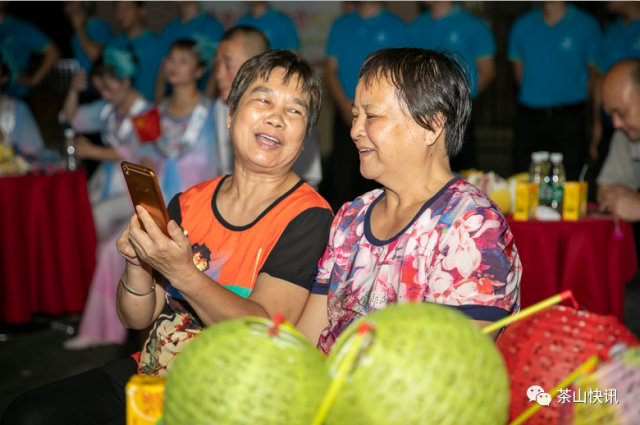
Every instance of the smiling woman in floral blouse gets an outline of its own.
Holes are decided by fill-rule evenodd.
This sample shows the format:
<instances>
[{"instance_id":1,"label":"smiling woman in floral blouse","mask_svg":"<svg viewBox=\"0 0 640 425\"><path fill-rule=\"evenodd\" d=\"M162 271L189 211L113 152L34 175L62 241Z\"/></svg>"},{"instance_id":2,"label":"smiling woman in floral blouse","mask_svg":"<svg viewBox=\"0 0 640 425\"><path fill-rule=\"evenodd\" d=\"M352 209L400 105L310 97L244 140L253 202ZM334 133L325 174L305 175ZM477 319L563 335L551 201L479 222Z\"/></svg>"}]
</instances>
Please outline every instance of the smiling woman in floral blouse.
<instances>
[{"instance_id":1,"label":"smiling woman in floral blouse","mask_svg":"<svg viewBox=\"0 0 640 425\"><path fill-rule=\"evenodd\" d=\"M370 55L362 66L352 110L353 118L351 136L360 155L360 171L365 178L374 180L384 187L362 195L342 207L333 221L329 243L321 260L315 283L298 328L325 353L329 352L336 338L355 320L393 304L415 301L450 305L466 314L481 327L519 310L521 267L513 236L498 207L474 186L452 174L448 160L460 151L471 111L470 88L462 64L449 54L420 49L398 48L381 50Z\"/></svg>"}]
</instances>

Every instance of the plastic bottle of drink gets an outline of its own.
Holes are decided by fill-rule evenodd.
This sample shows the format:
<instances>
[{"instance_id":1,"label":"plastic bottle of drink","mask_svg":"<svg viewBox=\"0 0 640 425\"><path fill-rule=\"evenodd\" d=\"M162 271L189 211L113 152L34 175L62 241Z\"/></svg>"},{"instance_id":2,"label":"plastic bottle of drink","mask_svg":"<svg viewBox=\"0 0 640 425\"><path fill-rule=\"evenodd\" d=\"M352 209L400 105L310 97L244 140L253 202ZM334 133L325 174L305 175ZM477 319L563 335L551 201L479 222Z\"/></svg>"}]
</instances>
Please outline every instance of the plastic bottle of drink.
<instances>
[{"instance_id":1,"label":"plastic bottle of drink","mask_svg":"<svg viewBox=\"0 0 640 425\"><path fill-rule=\"evenodd\" d=\"M550 176L549 176L551 165L549 161L550 155L548 151L540 151L538 153L541 166L541 180L539 184L539 201L540 205L549 205L551 196L550 183Z\"/></svg>"},{"instance_id":2,"label":"plastic bottle of drink","mask_svg":"<svg viewBox=\"0 0 640 425\"><path fill-rule=\"evenodd\" d=\"M529 169L529 182L539 184L543 177L541 164L539 152L535 152L530 155L532 160Z\"/></svg>"},{"instance_id":3,"label":"plastic bottle of drink","mask_svg":"<svg viewBox=\"0 0 640 425\"><path fill-rule=\"evenodd\" d=\"M563 153L551 153L551 169L549 174L550 180L550 188L551 195L550 202L550 206L555 209L561 211L562 207L563 194L566 178L564 167L562 163L563 159Z\"/></svg>"},{"instance_id":4,"label":"plastic bottle of drink","mask_svg":"<svg viewBox=\"0 0 640 425\"><path fill-rule=\"evenodd\" d=\"M75 130L68 124L64 124L63 127L65 139L65 153L67 165L67 169L70 171L73 171L77 169L77 161L75 155L75 148L74 144Z\"/></svg>"}]
</instances>

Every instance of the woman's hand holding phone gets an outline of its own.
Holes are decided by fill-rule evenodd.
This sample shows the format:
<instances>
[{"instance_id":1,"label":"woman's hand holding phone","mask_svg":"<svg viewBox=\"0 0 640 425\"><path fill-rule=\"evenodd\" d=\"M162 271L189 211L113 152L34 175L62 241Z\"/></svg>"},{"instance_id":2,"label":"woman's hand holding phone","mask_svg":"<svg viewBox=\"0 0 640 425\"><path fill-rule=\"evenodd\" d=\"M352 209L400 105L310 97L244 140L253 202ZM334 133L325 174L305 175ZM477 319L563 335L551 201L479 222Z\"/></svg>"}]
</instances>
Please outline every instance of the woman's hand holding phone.
<instances>
[{"instance_id":1,"label":"woman's hand holding phone","mask_svg":"<svg viewBox=\"0 0 640 425\"><path fill-rule=\"evenodd\" d=\"M130 229L135 222L139 227L139 220L136 213L131 217L130 222L117 240L116 245L118 252L127 262L129 266L129 264L136 267L141 267L145 266L133 246L129 241L130 235Z\"/></svg>"},{"instance_id":2,"label":"woman's hand holding phone","mask_svg":"<svg viewBox=\"0 0 640 425\"><path fill-rule=\"evenodd\" d=\"M162 274L172 283L186 279L192 273L200 271L194 265L190 241L175 221L171 220L167 227L169 238L165 235L148 212L142 206L136 206L137 215L133 217L125 231L118 241L118 249L122 256L132 265L138 265L147 264ZM174 286L178 289L179 284Z\"/></svg>"}]
</instances>

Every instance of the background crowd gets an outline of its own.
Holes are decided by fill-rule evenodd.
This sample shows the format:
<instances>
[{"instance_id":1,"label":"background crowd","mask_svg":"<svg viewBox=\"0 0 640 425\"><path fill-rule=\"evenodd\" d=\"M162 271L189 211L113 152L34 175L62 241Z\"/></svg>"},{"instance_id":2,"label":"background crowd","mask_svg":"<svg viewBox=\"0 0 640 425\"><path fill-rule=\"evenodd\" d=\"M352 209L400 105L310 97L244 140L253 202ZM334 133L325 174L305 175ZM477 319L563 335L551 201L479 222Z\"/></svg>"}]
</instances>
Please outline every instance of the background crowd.
<instances>
[{"instance_id":1,"label":"background crowd","mask_svg":"<svg viewBox=\"0 0 640 425\"><path fill-rule=\"evenodd\" d=\"M97 7L89 2L67 2L59 4L72 30L67 48L30 22L22 3L0 2L0 52L3 64L2 85L4 112L14 104L12 142L23 153L56 145L55 136L47 130L44 143L28 108L38 109L40 99L35 93L48 74L61 74L73 79L60 85L67 91L57 119L74 127L76 153L88 170L94 218L101 246L89 303L97 317L84 319L79 339L68 341L68 347L82 348L100 341L123 342L127 335L112 308L112 291L108 290L124 265L113 245L132 210L118 165L121 160L135 161L156 169L166 199L205 179L231 173L234 159L226 124L228 90L241 65L253 56L269 49L303 50L294 20L266 2L247 2L246 14L225 28L216 17L216 3L204 5L197 2L176 2L178 16L157 34L148 29L150 11L159 6L154 3L124 1ZM568 180L576 180L585 162L595 169L590 175L595 177L607 153L614 127L601 105L601 77L617 60L640 57L640 4L633 2L606 2L607 15L592 5L587 7L611 20L606 26L578 4L563 2L541 2L515 19L504 40L496 36L488 23L455 2L433 2L389 4L382 2L343 2L341 16L327 28L325 58L315 63L324 73L324 84L330 96L325 96L324 120L306 137L304 150L293 169L328 200L334 210L377 185L361 176L358 155L350 136L352 108L359 68L366 57L376 50L393 47L443 48L454 52L466 61L474 110L461 152L450 161L454 171L485 166L476 134L478 118L490 109L480 98L492 84L501 85L499 45L504 45L517 92L512 132L511 165L496 171L527 172L533 151L562 152ZM420 14L403 20L387 8L392 6L405 15L409 6ZM117 26L109 25L101 16L107 7ZM64 50L71 52L72 60L60 59ZM24 19L11 13L13 7ZM46 102L55 107L53 98Z\"/></svg>"},{"instance_id":2,"label":"background crowd","mask_svg":"<svg viewBox=\"0 0 640 425\"><path fill-rule=\"evenodd\" d=\"M166 200L199 182L231 172L234 160L226 123L228 91L241 65L254 55L270 49L300 50L301 44L294 21L265 2L249 2L247 12L229 32L212 14L204 13L199 2L177 2L179 16L156 35L147 28L147 16L154 3L120 1L111 5L117 28L96 16L96 6L88 2L68 2L60 5L73 31L68 41L74 60L61 60L61 47L37 26L12 14L10 2L0 2L0 39L3 133L20 151L28 153L56 143L52 140L43 141L28 106L36 107L37 96L32 95L48 74L69 70L72 77L58 120L74 127L76 154L86 163L90 176L90 192L101 249L88 310L101 317L84 318L80 339L69 341L68 348L81 348L99 341L123 342L127 334L114 313L108 290L124 265L113 245L132 209L117 165L121 160L135 161L156 168ZM541 150L562 152L568 180L576 180L585 162L590 162L597 170L606 156L614 126L601 106L601 75L620 59L640 57L640 4L633 2L608 2L606 10L617 17L606 27L574 3L544 2L517 18L508 32L506 52L518 90L512 149L513 172L527 171L532 152ZM306 137L305 149L293 169L327 198L334 210L377 184L360 176L358 155L350 136L352 108L360 65L372 51L392 47L446 48L466 60L472 99L478 99L497 78L497 42L488 24L455 2L422 2L423 12L408 23L389 11L382 2L344 2L344 14L332 24L327 35L325 60L322 64L324 81L334 105L331 116ZM453 171L480 167L475 121L472 117L461 152L452 161ZM320 133L332 135L321 166ZM146 112L159 111L157 122Z\"/></svg>"},{"instance_id":3,"label":"background crowd","mask_svg":"<svg viewBox=\"0 0 640 425\"><path fill-rule=\"evenodd\" d=\"M568 180L576 179L584 163L591 162L590 176L594 178L606 154L612 131L611 121L600 107L599 77L621 58L640 56L639 27L640 6L633 2L582 3L550 2L520 4L517 8L523 13L505 28L504 15L514 14L515 5L503 5L502 17L492 4L442 2L399 2L387 5L382 2L344 2L342 8L345 14L325 29L325 61L314 61L325 73L325 84L333 102L325 103L325 117L314 137L320 145L324 167L324 180L319 169L313 171L312 184L319 187L335 209L369 187L357 171L357 159L346 130L350 125L350 106L353 99L358 68L368 54L379 48L409 46L428 48L445 48L459 53L468 63L475 109L463 151L452 162L453 169L490 168L503 175L524 171L529 167L533 151L548 150L563 153ZM127 47L134 52L138 67L132 81L135 88L146 100L160 102L170 89L160 66L173 41L204 34L215 46L224 32L224 26L245 25L256 27L264 33L271 49L296 49L305 54L294 20L265 2L247 2L247 13L235 22L229 22L228 16L216 12L216 2L207 3L205 9L197 2L178 2L179 17L155 33L147 28L158 24L147 19L159 5L145 2L123 2L97 7L89 2L69 2L61 6L68 20L44 31L28 21L42 21L32 10L21 3L0 2L0 44L13 58L15 73L3 86L3 93L25 100L36 112L37 121L46 127L46 113L39 113L41 98L32 92L44 81L48 73L59 71L61 52L76 59L72 72L82 67L89 76L93 64L106 46ZM198 80L198 88L213 98L218 97L215 79L208 68ZM81 103L99 97L91 81L80 94ZM60 139L59 132L43 129L46 145L55 145ZM504 129L504 114L512 124L508 131L511 140L505 145L498 129ZM68 40L61 40L62 27L71 26L72 33ZM505 75L505 61L510 63L510 75ZM476 10L484 20L466 10ZM255 55L261 48L251 46ZM510 99L511 93L517 93L517 99Z\"/></svg>"}]
</instances>

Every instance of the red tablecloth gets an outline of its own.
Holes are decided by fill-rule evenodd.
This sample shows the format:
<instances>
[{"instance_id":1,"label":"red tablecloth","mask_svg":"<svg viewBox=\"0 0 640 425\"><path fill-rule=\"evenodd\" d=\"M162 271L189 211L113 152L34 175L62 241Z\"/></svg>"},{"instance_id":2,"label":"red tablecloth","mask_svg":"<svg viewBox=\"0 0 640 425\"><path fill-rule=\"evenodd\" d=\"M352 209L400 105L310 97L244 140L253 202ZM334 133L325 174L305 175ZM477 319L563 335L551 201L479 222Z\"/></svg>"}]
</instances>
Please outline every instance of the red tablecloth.
<instances>
[{"instance_id":1,"label":"red tablecloth","mask_svg":"<svg viewBox=\"0 0 640 425\"><path fill-rule=\"evenodd\" d=\"M22 323L30 321L33 312L54 315L83 311L96 261L96 238L85 176L81 171L51 175L0 178L0 320L10 323Z\"/></svg>"},{"instance_id":2,"label":"red tablecloth","mask_svg":"<svg viewBox=\"0 0 640 425\"><path fill-rule=\"evenodd\" d=\"M518 222L510 218L507 219L515 238L523 268L521 287L521 295L522 307L526 307L567 289L571 289L579 304L587 310L598 314L613 315L624 324L624 285L633 278L637 270L636 250L632 226L620 220L619 225L624 235L621 240L616 240L613 235L615 226L613 218L605 216L599 217L588 216L576 222L561 221L557 222L532 221Z\"/></svg>"}]
</instances>

